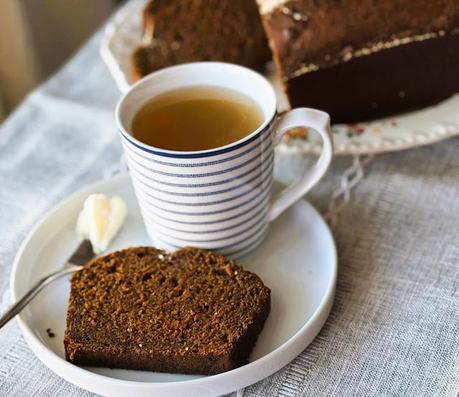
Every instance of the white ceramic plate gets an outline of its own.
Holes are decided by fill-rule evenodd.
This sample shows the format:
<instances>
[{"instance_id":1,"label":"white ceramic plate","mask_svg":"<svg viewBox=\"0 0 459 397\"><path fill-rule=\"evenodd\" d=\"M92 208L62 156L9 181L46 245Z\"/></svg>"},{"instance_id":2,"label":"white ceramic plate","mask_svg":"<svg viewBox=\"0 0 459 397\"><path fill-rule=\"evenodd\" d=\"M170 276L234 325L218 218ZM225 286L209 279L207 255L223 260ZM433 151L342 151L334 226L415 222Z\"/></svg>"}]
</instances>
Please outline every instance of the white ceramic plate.
<instances>
[{"instance_id":1,"label":"white ceramic plate","mask_svg":"<svg viewBox=\"0 0 459 397\"><path fill-rule=\"evenodd\" d=\"M376 121L349 125L339 124L333 126L335 142L335 154L340 155L375 153L400 150L433 143L459 134L459 94L437 105L414 112ZM101 45L101 54L118 86L123 93L132 85L131 75L130 56L135 48L141 43L142 32L141 25L141 10L146 0L135 0L130 2L120 10L112 21L107 26ZM317 134L308 134L307 138L298 138L282 142L279 147L280 151L295 153L319 153L321 149L321 141ZM275 74L271 73L269 77L275 86L279 101L279 111L288 109L288 103L281 91Z\"/></svg>"},{"instance_id":2,"label":"white ceramic plate","mask_svg":"<svg viewBox=\"0 0 459 397\"><path fill-rule=\"evenodd\" d=\"M69 288L68 278L60 279L44 289L18 317L20 327L29 346L39 359L58 375L83 388L103 395L114 396L215 396L227 393L254 383L272 374L288 363L307 347L317 334L328 316L333 300L337 271L337 258L333 238L326 224L318 213L305 201L300 201L273 223L266 240L257 250L239 261L248 269L255 271L272 290L272 310L247 365L215 376L194 376L102 368L81 368L65 361L63 344ZM85 190L74 195L51 211L31 232L21 247L14 264L11 276L11 288L13 301L23 295L36 280L61 267L78 244L74 228L77 216L87 195L96 192L110 195L119 194L126 200L129 212L126 224L113 243L113 249L149 244L128 175L123 173L107 181L97 183ZM48 327L56 335L52 338L46 335Z\"/></svg>"}]
</instances>

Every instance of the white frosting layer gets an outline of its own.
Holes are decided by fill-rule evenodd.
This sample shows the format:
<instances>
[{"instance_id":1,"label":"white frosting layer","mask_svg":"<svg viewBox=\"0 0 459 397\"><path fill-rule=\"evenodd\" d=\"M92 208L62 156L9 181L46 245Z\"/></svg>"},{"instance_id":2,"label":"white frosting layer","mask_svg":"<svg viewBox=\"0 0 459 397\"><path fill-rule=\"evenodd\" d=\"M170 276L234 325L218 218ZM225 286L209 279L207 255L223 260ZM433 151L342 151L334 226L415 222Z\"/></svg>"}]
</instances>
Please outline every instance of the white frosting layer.
<instances>
[{"instance_id":1,"label":"white frosting layer","mask_svg":"<svg viewBox=\"0 0 459 397\"><path fill-rule=\"evenodd\" d=\"M116 196L109 199L105 194L92 194L84 201L84 206L79 215L77 223L77 232L82 239L88 239L92 245L95 254L99 254L105 251L108 247L111 241L118 232L123 224L127 214L127 207L125 203L120 197Z\"/></svg>"}]
</instances>

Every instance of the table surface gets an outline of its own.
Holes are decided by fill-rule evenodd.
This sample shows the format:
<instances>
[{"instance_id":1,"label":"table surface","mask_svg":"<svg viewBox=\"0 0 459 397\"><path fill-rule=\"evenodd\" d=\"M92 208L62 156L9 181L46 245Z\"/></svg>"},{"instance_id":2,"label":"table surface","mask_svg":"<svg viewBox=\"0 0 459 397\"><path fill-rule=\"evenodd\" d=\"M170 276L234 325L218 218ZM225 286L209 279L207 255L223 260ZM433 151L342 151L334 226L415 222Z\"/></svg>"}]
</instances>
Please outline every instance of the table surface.
<instances>
[{"instance_id":1,"label":"table surface","mask_svg":"<svg viewBox=\"0 0 459 397\"><path fill-rule=\"evenodd\" d=\"M331 315L317 338L295 361L274 375L246 389L243 396L456 396L459 389L459 140L455 138L432 146L377 156L368 167L367 174L357 187L333 229L339 252L339 273L335 303ZM0 128L0 284L1 310L9 303L8 281L12 262L21 242L32 227L46 212L71 193L87 184L112 174L118 169L121 151L113 116L114 106L120 95L98 53L100 36L98 32L63 69L31 94L18 109ZM12 322L0 331L0 396L88 396L93 395L59 378L34 357L21 335L16 323ZM351 158L337 158L326 178L307 198L323 212ZM312 160L307 157L277 154L275 169L277 178L287 183L295 179Z\"/></svg>"}]
</instances>

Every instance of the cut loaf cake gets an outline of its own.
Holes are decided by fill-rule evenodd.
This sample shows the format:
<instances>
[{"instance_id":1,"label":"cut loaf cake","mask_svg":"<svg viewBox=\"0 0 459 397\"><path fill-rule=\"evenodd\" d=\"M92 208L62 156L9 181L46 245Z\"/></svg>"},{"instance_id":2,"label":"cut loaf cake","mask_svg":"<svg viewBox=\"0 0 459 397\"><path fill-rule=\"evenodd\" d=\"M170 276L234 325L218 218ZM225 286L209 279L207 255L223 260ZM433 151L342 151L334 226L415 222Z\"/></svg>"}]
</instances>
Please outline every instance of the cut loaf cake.
<instances>
[{"instance_id":1,"label":"cut loaf cake","mask_svg":"<svg viewBox=\"0 0 459 397\"><path fill-rule=\"evenodd\" d=\"M307 106L322 109L330 113L333 122L349 122L376 118L433 104L459 91L459 1L455 0L287 0L257 0L273 55L292 106Z\"/></svg>"}]
</instances>

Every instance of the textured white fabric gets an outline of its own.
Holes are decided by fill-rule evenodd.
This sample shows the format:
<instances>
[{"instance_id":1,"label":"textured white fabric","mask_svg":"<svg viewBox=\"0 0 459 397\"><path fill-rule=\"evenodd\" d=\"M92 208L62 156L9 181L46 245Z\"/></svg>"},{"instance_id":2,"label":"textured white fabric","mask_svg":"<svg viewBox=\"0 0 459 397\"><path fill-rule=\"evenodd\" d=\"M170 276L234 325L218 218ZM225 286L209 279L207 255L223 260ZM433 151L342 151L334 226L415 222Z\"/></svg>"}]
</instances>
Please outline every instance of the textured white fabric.
<instances>
[{"instance_id":1,"label":"textured white fabric","mask_svg":"<svg viewBox=\"0 0 459 397\"><path fill-rule=\"evenodd\" d=\"M244 397L289 396L449 396L457 396L459 386L459 138L432 146L376 157L333 230L337 241L339 254L339 275L336 300L331 316L315 341L292 363L276 374L243 391ZM64 69L31 95L0 129L0 294L3 309L8 301L8 279L13 259L23 238L44 213L72 192L115 171L119 165L121 150L113 118L113 109L119 94L98 54L100 36L96 35ZM25 343L16 324L12 322L0 331L0 396L88 396L92 395L60 379L35 358ZM345 167L349 165L349 159L337 159L325 181L308 197L322 212L326 209L329 197ZM275 174L286 183L298 176L309 159L296 156L278 155Z\"/></svg>"}]
</instances>

